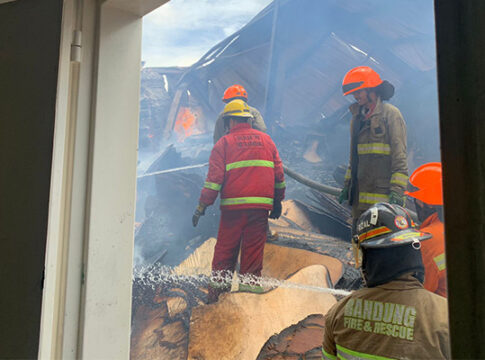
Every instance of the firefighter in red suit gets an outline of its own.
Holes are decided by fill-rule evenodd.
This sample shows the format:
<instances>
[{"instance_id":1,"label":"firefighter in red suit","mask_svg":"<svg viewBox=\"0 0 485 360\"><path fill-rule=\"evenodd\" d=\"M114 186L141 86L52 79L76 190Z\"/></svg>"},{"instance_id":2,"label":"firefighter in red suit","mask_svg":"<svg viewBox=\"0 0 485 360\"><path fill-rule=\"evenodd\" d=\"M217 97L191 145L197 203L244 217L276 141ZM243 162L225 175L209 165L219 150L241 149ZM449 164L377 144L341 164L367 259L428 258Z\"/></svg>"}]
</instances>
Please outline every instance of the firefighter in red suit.
<instances>
[{"instance_id":1,"label":"firefighter in red suit","mask_svg":"<svg viewBox=\"0 0 485 360\"><path fill-rule=\"evenodd\" d=\"M200 216L204 214L206 207L213 204L220 191L221 197L221 219L212 264L212 274L209 290L208 303L216 302L221 293L230 291L232 275L241 249L240 271L241 279L255 278L261 276L264 246L267 236L268 217L277 219L281 214L281 202L284 198L285 184L282 164L276 147L269 135L252 128L248 122L252 115L248 106L244 101L238 99L230 102L224 107L224 120L228 125L230 132L218 141L211 152L208 175L192 220L195 227L198 223ZM261 287L254 283L243 280L238 288L243 291L261 292Z\"/></svg>"}]
</instances>

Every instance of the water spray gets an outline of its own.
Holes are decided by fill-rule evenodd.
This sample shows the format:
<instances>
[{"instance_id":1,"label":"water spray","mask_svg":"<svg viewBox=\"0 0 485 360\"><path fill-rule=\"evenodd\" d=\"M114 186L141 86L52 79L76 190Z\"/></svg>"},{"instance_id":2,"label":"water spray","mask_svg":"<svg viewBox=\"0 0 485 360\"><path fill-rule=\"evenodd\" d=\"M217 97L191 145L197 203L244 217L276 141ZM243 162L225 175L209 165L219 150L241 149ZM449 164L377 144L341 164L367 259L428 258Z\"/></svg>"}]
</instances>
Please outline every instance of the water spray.
<instances>
[{"instance_id":1,"label":"water spray","mask_svg":"<svg viewBox=\"0 0 485 360\"><path fill-rule=\"evenodd\" d=\"M208 161L207 163L206 163L191 165L180 167L168 169L163 170L149 173L147 173L137 176L137 179L157 175L169 173L176 172L184 170L199 168L201 168L209 165Z\"/></svg>"},{"instance_id":2,"label":"water spray","mask_svg":"<svg viewBox=\"0 0 485 360\"><path fill-rule=\"evenodd\" d=\"M155 290L157 286L165 284L189 284L196 287L205 286L212 282L223 284L231 285L233 281L233 274L228 271L215 271L208 275L204 274L206 270L194 268L191 269L190 273L181 274L177 274L172 267L156 265L138 267L134 269L133 280L143 286L150 287ZM295 283L290 281L266 277L258 277L251 274L242 275L238 274L237 278L240 284L260 287L267 291L280 287L281 288L307 290L322 293L326 293L338 296L346 296L350 294L350 291Z\"/></svg>"}]
</instances>

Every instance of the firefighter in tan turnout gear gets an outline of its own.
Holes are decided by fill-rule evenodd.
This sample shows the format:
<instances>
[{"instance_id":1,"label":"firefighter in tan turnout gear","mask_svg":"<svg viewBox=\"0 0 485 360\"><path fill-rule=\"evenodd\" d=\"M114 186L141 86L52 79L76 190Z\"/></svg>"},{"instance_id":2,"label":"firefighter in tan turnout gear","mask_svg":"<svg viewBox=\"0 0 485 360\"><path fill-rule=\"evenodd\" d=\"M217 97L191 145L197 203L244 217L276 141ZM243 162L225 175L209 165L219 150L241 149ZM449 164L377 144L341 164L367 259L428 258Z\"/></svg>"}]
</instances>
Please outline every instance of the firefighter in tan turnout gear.
<instances>
[{"instance_id":1,"label":"firefighter in tan turnout gear","mask_svg":"<svg viewBox=\"0 0 485 360\"><path fill-rule=\"evenodd\" d=\"M325 330L322 350L324 359L444 359L450 359L447 302L445 298L430 292L423 287L424 271L420 248L420 241L429 239L431 235L419 231L403 207L386 203L380 203L373 206L363 213L357 221L356 232L352 239L357 263L362 255L362 273L367 287L354 292L337 303L330 309L325 318Z\"/></svg>"},{"instance_id":2,"label":"firefighter in tan turnout gear","mask_svg":"<svg viewBox=\"0 0 485 360\"><path fill-rule=\"evenodd\" d=\"M240 85L236 84L231 86L226 89L223 95L222 101L227 104L233 100L240 99L247 103L248 99L248 95L246 90ZM252 107L248 105L252 116L249 123L253 129L259 130L266 133L267 128L263 119L261 115L257 109ZM224 115L222 112L217 119L214 130L213 139L215 145L219 139L228 133L229 129L225 125L224 119Z\"/></svg>"},{"instance_id":3,"label":"firefighter in tan turnout gear","mask_svg":"<svg viewBox=\"0 0 485 360\"><path fill-rule=\"evenodd\" d=\"M347 199L352 207L353 224L363 212L375 203L383 202L404 205L404 191L407 187L408 173L406 147L407 140L405 123L399 110L394 105L382 102L391 98L394 93L394 86L386 81L382 81L378 73L366 66L360 66L349 71L345 76L343 82L343 95L352 94L357 101L350 106L350 110L353 116L351 122L351 139L350 162L345 178L345 185L339 197L340 204Z\"/></svg>"}]
</instances>

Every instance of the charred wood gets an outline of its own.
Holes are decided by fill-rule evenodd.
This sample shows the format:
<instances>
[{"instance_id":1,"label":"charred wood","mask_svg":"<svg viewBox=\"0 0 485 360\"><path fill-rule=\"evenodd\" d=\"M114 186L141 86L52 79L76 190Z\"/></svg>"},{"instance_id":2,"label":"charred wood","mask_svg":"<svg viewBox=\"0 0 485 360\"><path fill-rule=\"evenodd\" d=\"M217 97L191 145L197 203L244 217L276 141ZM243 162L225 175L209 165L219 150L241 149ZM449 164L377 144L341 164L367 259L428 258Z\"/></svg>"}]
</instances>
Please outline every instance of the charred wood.
<instances>
[{"instance_id":1,"label":"charred wood","mask_svg":"<svg viewBox=\"0 0 485 360\"><path fill-rule=\"evenodd\" d=\"M273 335L265 344L258 356L256 360L302 359L321 359L321 352L322 340L324 332L324 316L320 314L313 314L298 323L287 328L278 334Z\"/></svg>"},{"instance_id":2,"label":"charred wood","mask_svg":"<svg viewBox=\"0 0 485 360\"><path fill-rule=\"evenodd\" d=\"M351 213L348 207L340 205L334 197L324 193L313 190L311 190L312 197L308 196L313 203L312 210L317 213L325 216L331 219L335 222L348 229L350 228L352 222Z\"/></svg>"}]
</instances>

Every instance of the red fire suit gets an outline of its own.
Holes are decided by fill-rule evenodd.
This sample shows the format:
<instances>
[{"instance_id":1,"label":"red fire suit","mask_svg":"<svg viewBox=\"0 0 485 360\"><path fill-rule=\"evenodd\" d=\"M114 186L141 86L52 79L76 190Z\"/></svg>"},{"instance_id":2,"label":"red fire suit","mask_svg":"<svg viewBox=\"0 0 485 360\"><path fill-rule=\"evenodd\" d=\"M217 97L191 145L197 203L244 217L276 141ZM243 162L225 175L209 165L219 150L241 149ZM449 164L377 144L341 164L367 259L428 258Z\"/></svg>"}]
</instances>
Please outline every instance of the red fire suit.
<instances>
[{"instance_id":1,"label":"red fire suit","mask_svg":"<svg viewBox=\"0 0 485 360\"><path fill-rule=\"evenodd\" d=\"M444 229L444 225L440 220L437 213L434 213L425 220L420 226L420 230L431 234L432 238L421 243L421 249L423 261L425 269L425 278L424 287L428 290L444 297L447 297L447 284L446 271L445 252Z\"/></svg>"},{"instance_id":2,"label":"red fire suit","mask_svg":"<svg viewBox=\"0 0 485 360\"><path fill-rule=\"evenodd\" d=\"M262 268L263 252L267 234L268 211L272 209L274 200L280 201L284 199L285 187L283 168L277 149L269 135L254 129L247 123L242 123L234 126L227 135L223 136L214 146L209 161L209 170L199 201L207 206L213 204L219 192L221 196L221 217L217 241L212 264L212 272L227 271L232 276L237 260L239 250L241 246L241 256L240 275L249 274L260 276ZM211 283L209 287L209 296L217 299L219 293L230 290L230 282Z\"/></svg>"}]
</instances>

